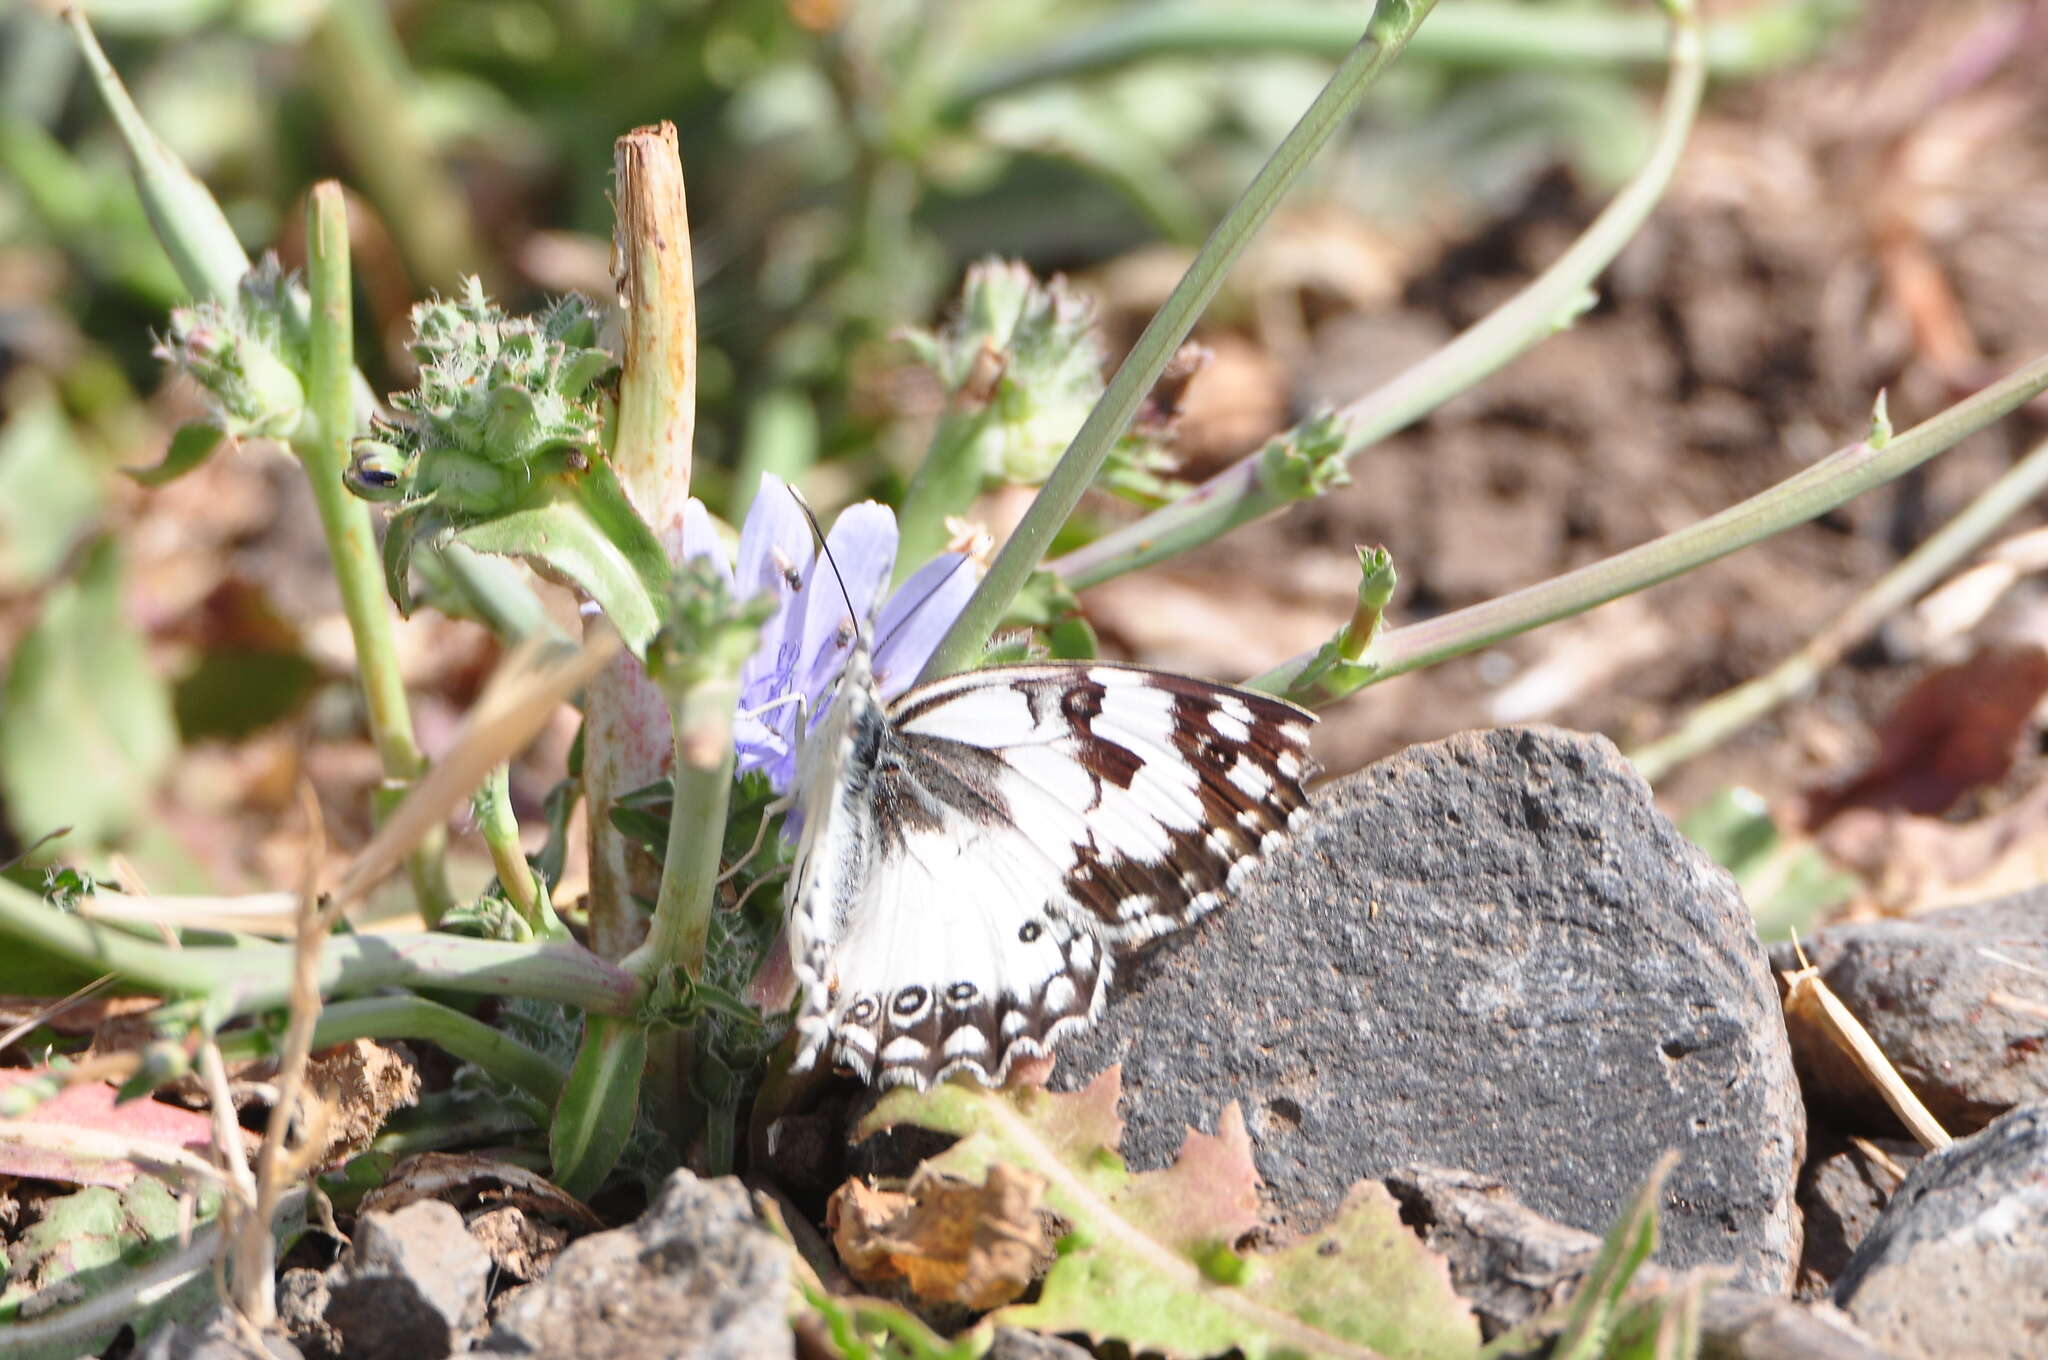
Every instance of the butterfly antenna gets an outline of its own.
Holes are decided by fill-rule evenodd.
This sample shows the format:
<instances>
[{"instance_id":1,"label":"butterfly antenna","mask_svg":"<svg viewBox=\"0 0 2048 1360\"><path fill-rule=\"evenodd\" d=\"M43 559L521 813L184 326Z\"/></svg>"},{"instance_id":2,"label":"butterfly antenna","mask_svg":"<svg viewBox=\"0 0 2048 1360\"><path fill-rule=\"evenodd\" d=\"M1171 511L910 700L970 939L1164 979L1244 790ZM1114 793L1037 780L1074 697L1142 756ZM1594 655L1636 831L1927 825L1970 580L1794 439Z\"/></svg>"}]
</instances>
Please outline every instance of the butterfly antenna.
<instances>
[{"instance_id":1,"label":"butterfly antenna","mask_svg":"<svg viewBox=\"0 0 2048 1360\"><path fill-rule=\"evenodd\" d=\"M802 495L794 486L786 486L787 490L809 523L822 555L829 567L845 603L848 615L854 626L857 641L862 632L861 621L858 612L854 607L842 576L832 556L826 537L821 528L816 514Z\"/></svg>"}]
</instances>

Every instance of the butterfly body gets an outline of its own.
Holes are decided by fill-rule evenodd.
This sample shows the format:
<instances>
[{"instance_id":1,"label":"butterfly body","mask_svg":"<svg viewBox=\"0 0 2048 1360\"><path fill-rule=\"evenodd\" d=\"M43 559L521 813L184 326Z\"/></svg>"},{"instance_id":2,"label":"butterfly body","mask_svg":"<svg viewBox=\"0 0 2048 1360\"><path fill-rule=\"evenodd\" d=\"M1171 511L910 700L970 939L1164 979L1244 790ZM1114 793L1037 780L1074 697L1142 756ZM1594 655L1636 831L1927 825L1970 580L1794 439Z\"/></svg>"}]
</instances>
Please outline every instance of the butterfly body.
<instances>
[{"instance_id":1,"label":"butterfly body","mask_svg":"<svg viewBox=\"0 0 2048 1360\"><path fill-rule=\"evenodd\" d=\"M1047 1055L1062 1037L1085 1028L1101 1011L1119 954L1188 924L1214 907L1302 809L1309 714L1274 698L1135 667L1090 662L1002 665L944 678L882 702L863 638L853 646L832 704L800 748L797 787L804 823L791 884L789 943L803 995L797 1022L800 1070L823 1057L877 1083L925 1085L962 1070L997 1085L1018 1058Z\"/></svg>"}]
</instances>

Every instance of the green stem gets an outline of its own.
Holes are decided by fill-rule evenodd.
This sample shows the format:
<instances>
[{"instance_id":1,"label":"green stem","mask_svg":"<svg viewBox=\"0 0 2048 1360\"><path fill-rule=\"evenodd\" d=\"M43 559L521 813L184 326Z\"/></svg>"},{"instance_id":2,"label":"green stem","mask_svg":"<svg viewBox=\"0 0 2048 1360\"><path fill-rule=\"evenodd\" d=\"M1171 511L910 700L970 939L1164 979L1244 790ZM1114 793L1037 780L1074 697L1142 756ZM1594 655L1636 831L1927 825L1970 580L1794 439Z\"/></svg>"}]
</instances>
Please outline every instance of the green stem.
<instances>
[{"instance_id":1,"label":"green stem","mask_svg":"<svg viewBox=\"0 0 2048 1360\"><path fill-rule=\"evenodd\" d=\"M698 684L672 701L671 711L676 747L673 808L658 899L646 940L621 965L650 983L660 970L674 965L693 980L701 979L735 766L731 725L738 698L736 679Z\"/></svg>"},{"instance_id":2,"label":"green stem","mask_svg":"<svg viewBox=\"0 0 2048 1360\"><path fill-rule=\"evenodd\" d=\"M1863 442L1840 450L1775 487L1697 523L1604 560L1503 597L1381 634L1356 674L1337 685L1325 683L1302 693L1299 682L1312 671L1321 651L1305 653L1251 682L1253 687L1314 705L1341 698L1363 687L1467 653L1656 584L1810 520L1912 469L2048 390L2048 354L1876 448Z\"/></svg>"},{"instance_id":3,"label":"green stem","mask_svg":"<svg viewBox=\"0 0 2048 1360\"><path fill-rule=\"evenodd\" d=\"M552 908L544 883L528 862L520 842L520 832L511 803L508 765L497 764L475 803L479 828L505 895L538 939L569 939L569 933Z\"/></svg>"},{"instance_id":4,"label":"green stem","mask_svg":"<svg viewBox=\"0 0 2048 1360\"><path fill-rule=\"evenodd\" d=\"M385 794L400 796L425 769L425 761L416 744L395 642L395 631L368 507L347 491L343 478L356 430L355 379L349 249L345 203L340 186L330 181L315 185L309 198L307 240L311 319L307 425L291 445L304 467L313 493L354 644L369 728L386 781ZM431 926L452 903L442 864L443 835L431 834L408 857L408 871L421 915Z\"/></svg>"},{"instance_id":5,"label":"green stem","mask_svg":"<svg viewBox=\"0 0 2048 1360\"><path fill-rule=\"evenodd\" d=\"M1033 86L1076 80L1152 59L1193 56L1301 55L1337 59L1356 41L1355 20L1344 7L1281 2L1254 5L1158 4L1132 7L1101 23L1022 56L999 60L970 73L941 103L940 117L949 123L964 120L983 103ZM1409 50L1418 58L1454 65L1518 71L1654 64L1663 59L1666 43L1663 20L1646 8L1615 10L1532 9L1525 5L1468 1L1447 10L1414 38ZM1708 68L1717 77L1754 75L1806 59L1858 8L1841 0L1788 0L1720 18L1704 28Z\"/></svg>"},{"instance_id":6,"label":"green stem","mask_svg":"<svg viewBox=\"0 0 2048 1360\"><path fill-rule=\"evenodd\" d=\"M231 300L250 267L248 257L214 197L173 152L150 130L94 37L80 5L67 8L67 16L95 84L130 154L138 193L151 226L182 281L196 298Z\"/></svg>"},{"instance_id":7,"label":"green stem","mask_svg":"<svg viewBox=\"0 0 2048 1360\"><path fill-rule=\"evenodd\" d=\"M340 935L326 942L319 964L318 988L326 997L396 986L435 988L472 994L525 996L609 1015L635 1015L647 990L637 978L573 943L510 944L432 933ZM233 947L171 947L48 906L32 892L0 878L0 936L16 938L99 973L113 973L129 984L170 995L204 997L219 1022L238 1014L283 1008L289 1004L292 950L289 945L257 944Z\"/></svg>"},{"instance_id":8,"label":"green stem","mask_svg":"<svg viewBox=\"0 0 2048 1360\"><path fill-rule=\"evenodd\" d=\"M1438 350L1336 414L1344 434L1334 460L1350 460L1499 369L1575 319L1591 301L1590 286L1634 236L1667 189L1698 112L1706 81L1697 24L1689 8L1674 7L1667 31L1670 74L1652 150L1635 176L1557 261L1512 298ZM1287 484L1270 473L1271 462L1263 452L1240 460L1176 501L1057 560L1049 568L1077 591L1184 552L1333 484Z\"/></svg>"},{"instance_id":9,"label":"green stem","mask_svg":"<svg viewBox=\"0 0 2048 1360\"><path fill-rule=\"evenodd\" d=\"M1434 6L1434 0L1383 0L1376 8L1366 32L1203 245L1192 264L1136 343L924 670L925 681L973 666L989 636L1098 472L1116 440L1222 282L1226 271L1319 150L1345 121L1364 94L1387 69Z\"/></svg>"},{"instance_id":10,"label":"green stem","mask_svg":"<svg viewBox=\"0 0 2048 1360\"><path fill-rule=\"evenodd\" d=\"M501 1031L452 1008L418 996L396 995L342 1001L325 1007L313 1030L313 1048L320 1049L362 1038L415 1040L434 1043L456 1058L473 1065L534 1098L543 1109L552 1108L561 1095L568 1074L549 1059ZM218 1043L223 1057L232 1061L271 1056L277 1051L276 1037L266 1029L248 1028L219 1034Z\"/></svg>"},{"instance_id":11,"label":"green stem","mask_svg":"<svg viewBox=\"0 0 2048 1360\"><path fill-rule=\"evenodd\" d=\"M1785 702L1810 690L1833 664L1885 620L1930 587L2048 487L2048 442L2027 454L1964 509L1831 620L1823 630L1769 672L1737 686L1693 709L1669 735L1628 754L1644 778L1655 783L1678 765L1715 746Z\"/></svg>"}]
</instances>

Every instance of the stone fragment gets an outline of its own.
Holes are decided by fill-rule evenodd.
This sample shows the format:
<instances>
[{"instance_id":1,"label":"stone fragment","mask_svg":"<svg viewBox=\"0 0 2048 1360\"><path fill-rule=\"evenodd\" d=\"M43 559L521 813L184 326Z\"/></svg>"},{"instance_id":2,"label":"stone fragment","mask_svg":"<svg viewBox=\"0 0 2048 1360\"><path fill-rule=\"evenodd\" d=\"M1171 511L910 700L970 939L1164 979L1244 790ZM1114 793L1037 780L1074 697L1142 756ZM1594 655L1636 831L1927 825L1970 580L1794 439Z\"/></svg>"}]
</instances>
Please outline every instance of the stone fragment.
<instances>
[{"instance_id":1,"label":"stone fragment","mask_svg":"<svg viewBox=\"0 0 2048 1360\"><path fill-rule=\"evenodd\" d=\"M1409 750L1314 792L1315 817L1220 912L1119 971L1119 992L1097 1030L1064 1044L1054 1085L1072 1090L1112 1063L1124 1064L1127 1159L1140 1168L1167 1164L1188 1127L1213 1129L1222 1104L1238 1101L1253 1132L1259 1169L1286 1228L1305 1229L1331 1215L1352 1183L1416 1161L1463 1166L1501 1178L1524 1203L1580 1229L1603 1232L1665 1147L1682 1152L1665 1204L1665 1264L1734 1263L1742 1286L1771 1293L1789 1288L1800 1250L1793 1194L1806 1128L1775 987L1738 888L1655 809L1647 786L1606 740L1541 727L1470 733Z\"/></svg>"},{"instance_id":2,"label":"stone fragment","mask_svg":"<svg viewBox=\"0 0 2048 1360\"><path fill-rule=\"evenodd\" d=\"M629 1227L587 1235L563 1249L546 1277L504 1302L481 1353L493 1356L535 1355L557 1360L771 1360L794 1356L794 1339L787 1317L791 1286L788 1249L757 1220L749 1194L737 1179L702 1180L680 1169L672 1174L647 1212Z\"/></svg>"},{"instance_id":3,"label":"stone fragment","mask_svg":"<svg viewBox=\"0 0 2048 1360\"><path fill-rule=\"evenodd\" d=\"M1837 1280L1834 1298L1873 1338L1906 1360L1969 1356L1976 1360L2048 1356L2048 1102L2016 1108L1971 1137L1926 1157L1916 1166Z\"/></svg>"},{"instance_id":4,"label":"stone fragment","mask_svg":"<svg viewBox=\"0 0 2048 1360\"><path fill-rule=\"evenodd\" d=\"M325 1321L341 1334L341 1355L347 1360L379 1360L400 1355L428 1360L460 1350L483 1322L492 1264L489 1256L467 1231L459 1211L442 1201L421 1200L389 1213L369 1212L359 1217L350 1254L329 1273Z\"/></svg>"},{"instance_id":5,"label":"stone fragment","mask_svg":"<svg viewBox=\"0 0 2048 1360\"><path fill-rule=\"evenodd\" d=\"M1865 1238L1921 1153L1919 1145L1895 1139L1858 1146L1838 1139L1833 1149L1810 1158L1802 1176L1798 1200L1803 1214L1805 1233L1799 1292L1804 1297L1828 1294L1855 1250ZM1881 1158L1873 1158L1865 1148L1875 1148Z\"/></svg>"},{"instance_id":6,"label":"stone fragment","mask_svg":"<svg viewBox=\"0 0 2048 1360\"><path fill-rule=\"evenodd\" d=\"M1552 1221L1520 1204L1498 1181L1466 1172L1428 1167L1408 1167L1394 1173L1386 1182L1409 1222L1430 1248L1447 1258L1454 1287L1473 1307L1489 1340L1574 1299L1600 1249L1599 1237ZM1724 1360L1890 1360L1829 1304L1804 1304L1732 1288L1719 1288L1705 1295L1701 1320L1703 1353ZM1639 1270L1635 1283L1645 1289L1672 1287L1677 1277L1653 1264Z\"/></svg>"},{"instance_id":7,"label":"stone fragment","mask_svg":"<svg viewBox=\"0 0 2048 1360\"><path fill-rule=\"evenodd\" d=\"M1944 1128L1956 1136L1978 1129L2017 1104L2048 1099L2048 886L1993 901L1933 910L1906 919L1865 921L1825 927L1803 944L1810 961ZM1882 1133L1898 1125L1870 1083L1829 1036L1794 1023L1791 1035L1794 1055L1809 1101L1847 1127ZM1772 945L1773 966L1787 972L1798 965L1790 942Z\"/></svg>"}]
</instances>

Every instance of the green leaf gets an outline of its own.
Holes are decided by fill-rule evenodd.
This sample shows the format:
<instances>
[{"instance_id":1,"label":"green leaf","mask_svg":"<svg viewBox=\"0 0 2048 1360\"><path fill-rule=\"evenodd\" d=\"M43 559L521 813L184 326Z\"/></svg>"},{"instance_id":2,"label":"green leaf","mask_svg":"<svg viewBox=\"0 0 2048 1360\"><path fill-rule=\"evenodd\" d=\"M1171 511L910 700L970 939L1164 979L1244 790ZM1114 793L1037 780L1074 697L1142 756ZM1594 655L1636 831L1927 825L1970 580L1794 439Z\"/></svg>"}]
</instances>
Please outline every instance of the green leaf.
<instances>
[{"instance_id":1,"label":"green leaf","mask_svg":"<svg viewBox=\"0 0 2048 1360\"><path fill-rule=\"evenodd\" d=\"M905 1122L957 1136L962 1140L927 1164L933 1171L979 1180L998 1162L1024 1168L1047 1179L1046 1204L1071 1226L1035 1302L997 1311L995 1323L1124 1342L1133 1351L1192 1358L1236 1350L1249 1360L1283 1356L1376 1357L1470 1357L1480 1344L1476 1320L1451 1287L1447 1265L1424 1248L1400 1221L1398 1209L1382 1185L1361 1181L1329 1224L1281 1251L1241 1253L1237 1245L1264 1222L1249 1137L1235 1105L1225 1107L1214 1136L1190 1131L1174 1165L1161 1171L1131 1174L1118 1156L1120 1077L1113 1068L1081 1092L1063 1096L1035 1089L1001 1093L952 1084L924 1093L900 1090L885 1097L861 1125L862 1137Z\"/></svg>"},{"instance_id":2,"label":"green leaf","mask_svg":"<svg viewBox=\"0 0 2048 1360\"><path fill-rule=\"evenodd\" d=\"M65 846L70 856L116 843L136 828L146 811L153 787L176 752L176 732L166 687L151 670L141 640L121 614L119 555L111 539L101 539L90 549L76 578L50 592L40 619L19 646L8 674L0 714L0 775L15 832L26 842L68 825L76 837Z\"/></svg>"},{"instance_id":3,"label":"green leaf","mask_svg":"<svg viewBox=\"0 0 2048 1360\"><path fill-rule=\"evenodd\" d=\"M226 432L216 424L196 422L184 425L176 432L163 458L158 464L148 467L123 469L127 476L145 487L158 487L176 480L203 464L226 439Z\"/></svg>"},{"instance_id":4,"label":"green leaf","mask_svg":"<svg viewBox=\"0 0 2048 1360\"><path fill-rule=\"evenodd\" d=\"M609 1017L586 1016L584 1038L548 1134L554 1180L568 1193L585 1199L599 1189L616 1164L633 1130L638 1108L638 1095L647 1054L647 1032L636 1024Z\"/></svg>"},{"instance_id":5,"label":"green leaf","mask_svg":"<svg viewBox=\"0 0 2048 1360\"><path fill-rule=\"evenodd\" d=\"M574 505L556 502L520 510L455 530L451 540L479 552L522 556L574 584L599 605L632 651L642 653L659 626L653 597L631 558L587 515Z\"/></svg>"},{"instance_id":6,"label":"green leaf","mask_svg":"<svg viewBox=\"0 0 2048 1360\"><path fill-rule=\"evenodd\" d=\"M1565 1329L1551 1353L1554 1360L1594 1360L1605 1355L1620 1319L1621 1305L1637 1273L1655 1249L1658 1235L1657 1212L1665 1183L1677 1160L1676 1152L1666 1152L1657 1161L1608 1234L1570 1309Z\"/></svg>"},{"instance_id":7,"label":"green leaf","mask_svg":"<svg viewBox=\"0 0 2048 1360\"><path fill-rule=\"evenodd\" d=\"M57 398L46 389L28 388L0 431L0 592L25 591L41 584L61 566L98 511L101 498L92 467L80 451L78 435L66 419Z\"/></svg>"}]
</instances>

